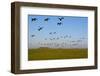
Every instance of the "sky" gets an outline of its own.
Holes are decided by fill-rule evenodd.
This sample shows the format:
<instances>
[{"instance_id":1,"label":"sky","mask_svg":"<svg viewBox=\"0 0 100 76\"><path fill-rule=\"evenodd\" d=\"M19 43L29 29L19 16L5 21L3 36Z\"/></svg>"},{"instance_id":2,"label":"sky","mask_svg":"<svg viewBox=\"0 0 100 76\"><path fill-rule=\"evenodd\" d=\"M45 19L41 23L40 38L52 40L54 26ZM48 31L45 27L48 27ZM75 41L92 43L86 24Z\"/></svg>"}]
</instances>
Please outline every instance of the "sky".
<instances>
[{"instance_id":1,"label":"sky","mask_svg":"<svg viewBox=\"0 0 100 76\"><path fill-rule=\"evenodd\" d=\"M71 16L58 16L42 15L28 15L28 44L29 48L38 48L42 47L57 48L87 48L88 46L88 17ZM46 22L45 19L46 19L48 18L48 19ZM37 20L32 20L32 19L36 19ZM59 24L60 23L62 24Z\"/></svg>"}]
</instances>

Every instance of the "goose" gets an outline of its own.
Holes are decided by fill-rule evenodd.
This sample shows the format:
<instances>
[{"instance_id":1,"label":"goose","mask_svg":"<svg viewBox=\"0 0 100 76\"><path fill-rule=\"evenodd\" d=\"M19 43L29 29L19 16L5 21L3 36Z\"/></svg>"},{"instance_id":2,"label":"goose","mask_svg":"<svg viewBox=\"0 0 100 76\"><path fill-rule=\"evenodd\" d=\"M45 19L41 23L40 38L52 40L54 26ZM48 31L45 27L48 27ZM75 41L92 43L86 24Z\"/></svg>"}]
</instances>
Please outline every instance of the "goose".
<instances>
[{"instance_id":1,"label":"goose","mask_svg":"<svg viewBox=\"0 0 100 76\"><path fill-rule=\"evenodd\" d=\"M36 18L32 18L32 21L36 21L38 19Z\"/></svg>"},{"instance_id":2,"label":"goose","mask_svg":"<svg viewBox=\"0 0 100 76\"><path fill-rule=\"evenodd\" d=\"M44 21L48 21L49 19L50 18L46 18L45 20L44 18Z\"/></svg>"},{"instance_id":3,"label":"goose","mask_svg":"<svg viewBox=\"0 0 100 76\"><path fill-rule=\"evenodd\" d=\"M41 27L37 30L39 31L43 29L43 27Z\"/></svg>"}]
</instances>

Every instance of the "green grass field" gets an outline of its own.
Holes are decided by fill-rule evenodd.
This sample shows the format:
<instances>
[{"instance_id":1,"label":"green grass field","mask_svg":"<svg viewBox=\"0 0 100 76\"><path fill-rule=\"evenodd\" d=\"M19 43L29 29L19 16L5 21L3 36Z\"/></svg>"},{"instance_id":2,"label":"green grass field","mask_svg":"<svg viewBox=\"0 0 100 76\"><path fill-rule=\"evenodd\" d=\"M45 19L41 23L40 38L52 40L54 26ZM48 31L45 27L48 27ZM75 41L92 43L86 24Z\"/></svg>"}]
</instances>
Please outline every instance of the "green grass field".
<instances>
[{"instance_id":1,"label":"green grass field","mask_svg":"<svg viewBox=\"0 0 100 76\"><path fill-rule=\"evenodd\" d=\"M28 52L28 60L47 60L60 59L74 59L87 58L88 56L88 50L86 49L58 49L44 48L38 48L36 49L29 49Z\"/></svg>"}]
</instances>

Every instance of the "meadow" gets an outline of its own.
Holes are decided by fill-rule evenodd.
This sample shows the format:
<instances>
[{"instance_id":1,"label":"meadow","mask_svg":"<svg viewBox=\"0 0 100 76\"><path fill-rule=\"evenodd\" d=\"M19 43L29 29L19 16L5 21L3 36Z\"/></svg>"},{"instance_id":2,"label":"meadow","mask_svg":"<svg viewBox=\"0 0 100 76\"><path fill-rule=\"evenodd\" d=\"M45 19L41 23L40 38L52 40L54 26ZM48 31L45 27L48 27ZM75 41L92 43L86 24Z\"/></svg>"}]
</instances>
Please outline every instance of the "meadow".
<instances>
[{"instance_id":1,"label":"meadow","mask_svg":"<svg viewBox=\"0 0 100 76\"><path fill-rule=\"evenodd\" d=\"M29 49L28 52L28 59L29 61L34 60L47 60L60 59L77 59L84 58L88 58L88 50L86 49L63 49L59 48L55 49L51 48L38 48L36 49Z\"/></svg>"}]
</instances>

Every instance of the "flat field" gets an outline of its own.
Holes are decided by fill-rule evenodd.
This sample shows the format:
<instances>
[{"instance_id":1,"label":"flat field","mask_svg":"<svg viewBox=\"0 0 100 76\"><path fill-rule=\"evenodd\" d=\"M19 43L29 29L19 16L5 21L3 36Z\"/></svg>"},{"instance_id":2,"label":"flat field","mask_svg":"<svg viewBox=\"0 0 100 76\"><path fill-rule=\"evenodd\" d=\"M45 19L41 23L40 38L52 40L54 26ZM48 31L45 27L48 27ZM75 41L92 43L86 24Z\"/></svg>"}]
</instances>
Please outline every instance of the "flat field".
<instances>
[{"instance_id":1,"label":"flat field","mask_svg":"<svg viewBox=\"0 0 100 76\"><path fill-rule=\"evenodd\" d=\"M31 60L47 60L60 59L77 59L84 58L88 58L88 50L86 49L65 49L57 48L59 49L47 48L38 48L36 49L29 49L28 52L28 58L29 62Z\"/></svg>"}]
</instances>

